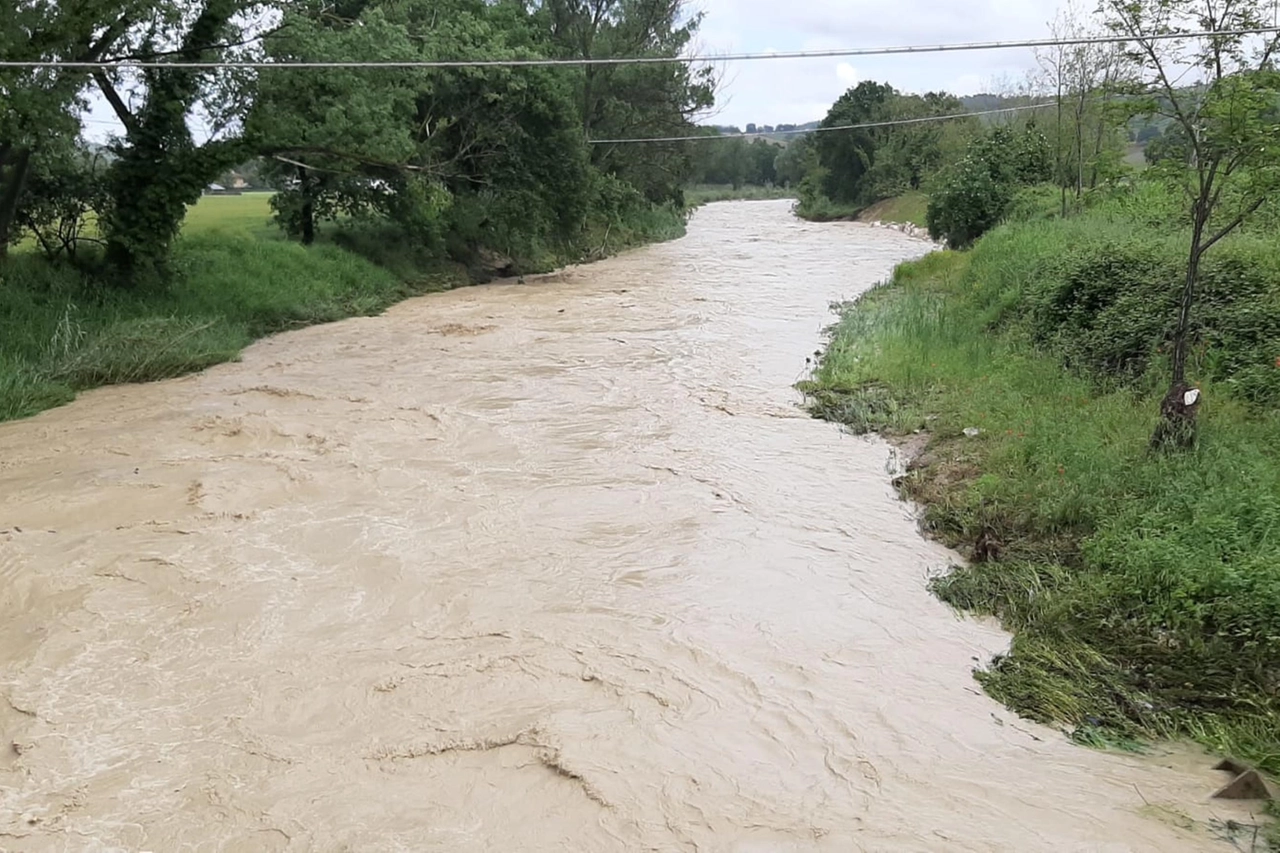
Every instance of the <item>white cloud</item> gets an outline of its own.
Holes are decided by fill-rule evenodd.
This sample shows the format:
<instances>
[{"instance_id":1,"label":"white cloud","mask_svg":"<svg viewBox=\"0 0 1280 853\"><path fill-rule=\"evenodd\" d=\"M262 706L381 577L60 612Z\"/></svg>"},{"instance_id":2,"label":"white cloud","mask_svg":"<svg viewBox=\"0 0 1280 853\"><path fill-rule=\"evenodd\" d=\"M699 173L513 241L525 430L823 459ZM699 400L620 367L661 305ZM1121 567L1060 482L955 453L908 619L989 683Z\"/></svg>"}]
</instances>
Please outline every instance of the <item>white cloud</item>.
<instances>
[{"instance_id":1,"label":"white cloud","mask_svg":"<svg viewBox=\"0 0 1280 853\"><path fill-rule=\"evenodd\" d=\"M968 0L964 3L939 0L799 0L785 5L772 0L695 0L705 14L700 33L700 52L719 53L812 50L1044 38L1061 0ZM1020 80L1036 63L1030 50L1012 49L995 51L858 57L855 63L840 61L832 74L832 59L755 61L729 64L722 69L725 77L716 122L728 124L801 122L822 118L832 102L859 80L885 81L904 91L948 90L956 94L970 94L994 85L1002 79Z\"/></svg>"}]
</instances>

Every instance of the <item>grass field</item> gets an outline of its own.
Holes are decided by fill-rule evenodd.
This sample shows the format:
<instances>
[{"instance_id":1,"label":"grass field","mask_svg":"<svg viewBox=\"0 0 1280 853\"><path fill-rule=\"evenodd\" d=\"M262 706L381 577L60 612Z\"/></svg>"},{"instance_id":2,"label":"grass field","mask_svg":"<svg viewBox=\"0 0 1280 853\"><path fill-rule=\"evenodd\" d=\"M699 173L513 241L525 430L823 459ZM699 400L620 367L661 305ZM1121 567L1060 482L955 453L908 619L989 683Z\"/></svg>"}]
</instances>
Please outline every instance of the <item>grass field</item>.
<instances>
[{"instance_id":1,"label":"grass field","mask_svg":"<svg viewBox=\"0 0 1280 853\"><path fill-rule=\"evenodd\" d=\"M315 246L306 247L285 238L271 220L270 192L204 197L191 207L165 266L162 285L119 287L102 283L101 270L88 263L49 262L34 246L22 246L0 265L0 421L28 416L72 400L79 391L103 385L164 379L235 359L246 344L270 333L377 312L407 297L468 284L478 279L475 270L376 222L348 222L325 228ZM576 245L543 247L541 263L551 266L599 258L643 243L672 239L684 233L684 211L653 207L635 211L623 222L592 221Z\"/></svg>"},{"instance_id":2,"label":"grass field","mask_svg":"<svg viewBox=\"0 0 1280 853\"><path fill-rule=\"evenodd\" d=\"M195 234L212 232L249 234L265 238L275 238L280 236L280 230L272 223L272 211L270 207L271 192L253 192L240 195L206 195L189 209L183 226L184 233Z\"/></svg>"}]
</instances>

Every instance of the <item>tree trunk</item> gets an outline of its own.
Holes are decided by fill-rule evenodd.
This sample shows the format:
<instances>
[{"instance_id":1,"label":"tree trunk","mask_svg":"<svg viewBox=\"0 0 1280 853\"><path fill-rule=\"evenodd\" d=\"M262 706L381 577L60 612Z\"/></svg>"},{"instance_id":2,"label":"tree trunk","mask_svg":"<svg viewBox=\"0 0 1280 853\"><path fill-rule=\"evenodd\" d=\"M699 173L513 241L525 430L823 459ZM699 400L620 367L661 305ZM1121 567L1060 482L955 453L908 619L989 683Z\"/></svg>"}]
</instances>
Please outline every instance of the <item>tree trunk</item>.
<instances>
[{"instance_id":1,"label":"tree trunk","mask_svg":"<svg viewBox=\"0 0 1280 853\"><path fill-rule=\"evenodd\" d=\"M311 191L311 178L305 168L298 167L298 186L302 192L302 208L298 213L298 227L302 235L302 246L309 246L316 241L316 212L315 195Z\"/></svg>"},{"instance_id":2,"label":"tree trunk","mask_svg":"<svg viewBox=\"0 0 1280 853\"><path fill-rule=\"evenodd\" d=\"M1083 109L1076 112L1076 165L1077 169L1076 188L1076 197L1078 202L1082 197L1084 185L1084 165L1083 158L1084 122Z\"/></svg>"},{"instance_id":3,"label":"tree trunk","mask_svg":"<svg viewBox=\"0 0 1280 853\"><path fill-rule=\"evenodd\" d=\"M1062 73L1059 68L1058 75L1057 100L1057 152L1058 180L1061 190L1061 216L1065 219L1068 213L1067 200L1067 179L1063 140L1063 102Z\"/></svg>"},{"instance_id":4,"label":"tree trunk","mask_svg":"<svg viewBox=\"0 0 1280 853\"><path fill-rule=\"evenodd\" d=\"M10 233L26 181L30 173L31 161L31 150L23 147L15 152L7 146L3 157L0 161L0 259L6 255ZM5 169L6 161L8 165L7 174Z\"/></svg>"},{"instance_id":5,"label":"tree trunk","mask_svg":"<svg viewBox=\"0 0 1280 853\"><path fill-rule=\"evenodd\" d=\"M1186 275L1180 301L1178 319L1174 334L1172 362L1172 381L1170 389L1161 404L1161 419L1151 439L1152 448L1166 450L1178 450L1192 447L1196 439L1197 423L1196 418L1200 403L1199 392L1186 382L1186 367L1188 358L1191 318L1203 249L1204 232L1208 217L1204 199L1197 201L1194 210L1194 225Z\"/></svg>"},{"instance_id":6,"label":"tree trunk","mask_svg":"<svg viewBox=\"0 0 1280 853\"><path fill-rule=\"evenodd\" d=\"M1099 177L1099 163L1103 150L1103 145L1106 134L1106 115L1105 110L1101 110L1099 114L1097 131L1095 138L1093 160L1091 168L1090 187L1097 188Z\"/></svg>"}]
</instances>

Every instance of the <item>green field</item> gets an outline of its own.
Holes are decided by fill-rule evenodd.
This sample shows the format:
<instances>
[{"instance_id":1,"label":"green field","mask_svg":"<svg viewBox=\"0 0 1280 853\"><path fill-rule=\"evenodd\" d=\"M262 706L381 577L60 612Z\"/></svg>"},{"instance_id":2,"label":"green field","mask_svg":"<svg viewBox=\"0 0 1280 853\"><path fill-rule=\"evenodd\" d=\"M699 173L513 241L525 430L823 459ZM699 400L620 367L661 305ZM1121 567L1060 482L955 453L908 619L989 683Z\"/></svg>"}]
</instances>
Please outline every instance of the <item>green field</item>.
<instances>
[{"instance_id":1,"label":"green field","mask_svg":"<svg viewBox=\"0 0 1280 853\"><path fill-rule=\"evenodd\" d=\"M245 233L261 237L277 237L280 232L273 223L270 202L273 192L252 192L239 195L206 195L189 208L183 227L184 233L193 234L211 232L234 233Z\"/></svg>"}]
</instances>

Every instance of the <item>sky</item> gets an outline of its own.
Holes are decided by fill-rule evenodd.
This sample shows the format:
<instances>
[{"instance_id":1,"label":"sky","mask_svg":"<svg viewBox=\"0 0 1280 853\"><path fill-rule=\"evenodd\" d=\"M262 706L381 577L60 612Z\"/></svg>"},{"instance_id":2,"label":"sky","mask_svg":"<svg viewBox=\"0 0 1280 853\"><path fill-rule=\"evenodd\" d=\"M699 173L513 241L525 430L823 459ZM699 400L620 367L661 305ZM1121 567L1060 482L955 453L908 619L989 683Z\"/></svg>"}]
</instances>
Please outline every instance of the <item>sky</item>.
<instances>
[{"instance_id":1,"label":"sky","mask_svg":"<svg viewBox=\"0 0 1280 853\"><path fill-rule=\"evenodd\" d=\"M1062 0L781 0L691 0L705 14L698 36L698 54L808 50L1033 39L1049 37L1049 26ZM872 79L912 93L943 89L959 96L993 90L1002 79L1019 80L1036 64L1029 48L993 51L836 59L770 60L721 64L722 87L711 123L726 125L801 123L821 119L839 96L862 80Z\"/></svg>"}]
</instances>

